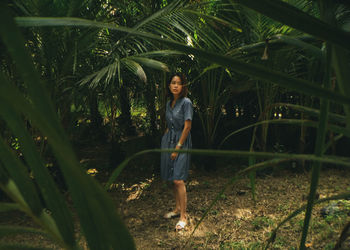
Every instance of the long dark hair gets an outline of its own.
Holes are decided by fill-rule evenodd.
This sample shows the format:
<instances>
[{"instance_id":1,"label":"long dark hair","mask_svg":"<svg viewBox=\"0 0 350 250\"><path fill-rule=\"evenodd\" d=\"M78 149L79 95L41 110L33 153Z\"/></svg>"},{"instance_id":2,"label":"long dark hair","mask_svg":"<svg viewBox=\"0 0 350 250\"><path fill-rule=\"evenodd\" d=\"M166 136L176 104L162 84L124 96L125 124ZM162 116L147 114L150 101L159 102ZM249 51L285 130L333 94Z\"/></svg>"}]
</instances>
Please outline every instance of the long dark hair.
<instances>
[{"instance_id":1,"label":"long dark hair","mask_svg":"<svg viewBox=\"0 0 350 250\"><path fill-rule=\"evenodd\" d=\"M179 96L179 98L186 97L188 93L187 82L188 84L186 76L182 73L181 72L177 72L172 74L167 84L167 95L171 98L169 99L173 100L173 95L170 90L169 87L173 78L173 77L178 76L180 78L182 87L182 90Z\"/></svg>"}]
</instances>

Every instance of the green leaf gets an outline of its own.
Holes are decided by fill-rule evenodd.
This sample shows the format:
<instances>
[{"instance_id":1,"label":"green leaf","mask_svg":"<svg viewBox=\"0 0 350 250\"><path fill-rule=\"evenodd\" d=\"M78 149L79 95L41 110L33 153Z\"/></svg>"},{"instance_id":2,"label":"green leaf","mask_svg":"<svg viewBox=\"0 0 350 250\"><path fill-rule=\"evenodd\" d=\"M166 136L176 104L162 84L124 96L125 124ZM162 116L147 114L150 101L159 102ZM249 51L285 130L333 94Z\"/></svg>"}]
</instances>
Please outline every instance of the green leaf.
<instances>
[{"instance_id":1,"label":"green leaf","mask_svg":"<svg viewBox=\"0 0 350 250\"><path fill-rule=\"evenodd\" d=\"M164 63L157 60L147 58L143 57L142 58L143 54L140 54L140 55L128 57L128 59L130 59L139 63L150 68L157 69L155 70L160 70L169 72L169 70L168 66Z\"/></svg>"},{"instance_id":2,"label":"green leaf","mask_svg":"<svg viewBox=\"0 0 350 250\"><path fill-rule=\"evenodd\" d=\"M79 26L84 27L107 28L133 34L142 37L156 40L168 45L177 50L200 57L203 59L231 68L235 71L248 75L256 79L259 79L265 82L272 82L281 86L295 90L303 93L328 99L341 104L350 104L350 97L326 90L322 89L319 85L304 80L291 77L282 72L275 71L262 66L244 62L230 57L221 55L198 49L170 40L166 39L144 32L139 32L123 27L97 22L76 18L48 18L26 17L17 17L16 20L19 25L24 27L41 26Z\"/></svg>"},{"instance_id":3,"label":"green leaf","mask_svg":"<svg viewBox=\"0 0 350 250\"><path fill-rule=\"evenodd\" d=\"M254 10L269 17L282 23L290 26L297 29L326 41L336 44L350 51L350 34L321 20L314 17L285 2L278 0L261 0L257 1L253 0L234 0L230 2L238 3L244 6Z\"/></svg>"},{"instance_id":4,"label":"green leaf","mask_svg":"<svg viewBox=\"0 0 350 250\"><path fill-rule=\"evenodd\" d=\"M14 194L15 194L17 199L22 202L24 206L28 206L35 215L39 215L43 209L39 198L37 194L34 186L30 178L26 168L6 144L0 136L0 160L12 179L17 184L13 185L11 181L5 186Z\"/></svg>"},{"instance_id":5,"label":"green leaf","mask_svg":"<svg viewBox=\"0 0 350 250\"><path fill-rule=\"evenodd\" d=\"M255 171L251 171L249 174L250 183L252 196L254 202L256 202L256 173ZM252 156L248 158L248 161L249 167L254 166L256 164L256 160L255 157Z\"/></svg>"},{"instance_id":6,"label":"green leaf","mask_svg":"<svg viewBox=\"0 0 350 250\"><path fill-rule=\"evenodd\" d=\"M89 86L92 89L96 88L101 85L103 77L104 79L105 77L105 82L108 82L114 78L116 74L117 68L120 62L121 61L117 60L115 62L110 64L95 72L83 78L79 83L81 86L86 84L90 83Z\"/></svg>"},{"instance_id":7,"label":"green leaf","mask_svg":"<svg viewBox=\"0 0 350 250\"><path fill-rule=\"evenodd\" d=\"M148 24L158 20L160 19L158 18L166 15L174 11L174 10L178 10L181 3L181 1L180 0L176 0L174 1L173 1L169 4L163 8L156 12L151 15L144 20L135 25L132 29L135 30L135 31L140 29Z\"/></svg>"},{"instance_id":8,"label":"green leaf","mask_svg":"<svg viewBox=\"0 0 350 250\"><path fill-rule=\"evenodd\" d=\"M34 176L39 188L40 189L48 209L52 212L52 215L56 222L60 232L56 235L61 235L65 239L65 243L70 246L74 246L75 244L74 229L72 217L64 200L43 162L30 135L27 132L21 119L16 112L12 108L10 104L0 100L0 113L5 121L8 123L8 126L13 132L19 140L21 144L21 150L27 163L33 171Z\"/></svg>"},{"instance_id":9,"label":"green leaf","mask_svg":"<svg viewBox=\"0 0 350 250\"><path fill-rule=\"evenodd\" d=\"M327 155L327 157L321 157L315 156L311 154L292 154L280 153L258 152L241 151L233 150L210 150L194 149L189 150L176 150L177 152L182 153L189 153L199 155L214 156L221 157L244 158L248 157L263 158L274 158L279 159L298 160L313 161L325 163L338 164L344 166L350 167L350 158L346 157L332 157ZM105 185L105 189L109 189L111 185L116 179L122 171L128 164L132 160L144 154L153 153L169 152L170 153L174 151L174 149L151 149L138 152L127 158L113 171L110 177Z\"/></svg>"},{"instance_id":10,"label":"green leaf","mask_svg":"<svg viewBox=\"0 0 350 250\"><path fill-rule=\"evenodd\" d=\"M306 209L303 228L299 249L305 249L305 245L307 237L309 226L310 221L314 204L315 198L319 180L319 176L322 164L319 162L313 162L312 169L310 185L310 190L308 196L307 208ZM314 154L317 156L322 156L324 151L326 138L328 115L330 107L330 102L326 99L321 99L320 110L320 115L316 138ZM325 43L325 48L323 74L323 86L326 90L330 90L331 86L331 55L332 51L329 44Z\"/></svg>"},{"instance_id":11,"label":"green leaf","mask_svg":"<svg viewBox=\"0 0 350 250\"><path fill-rule=\"evenodd\" d=\"M6 203L2 202L1 204L0 202L0 212L6 212L14 210L20 210L20 206L18 204L14 203Z\"/></svg>"},{"instance_id":12,"label":"green leaf","mask_svg":"<svg viewBox=\"0 0 350 250\"><path fill-rule=\"evenodd\" d=\"M30 209L28 206L28 205L22 195L16 184L12 179L8 178L6 182L7 183L1 183L1 187L4 192L14 201L17 202L17 203L21 209L22 210L26 211Z\"/></svg>"},{"instance_id":13,"label":"green leaf","mask_svg":"<svg viewBox=\"0 0 350 250\"><path fill-rule=\"evenodd\" d=\"M57 242L63 246L69 246L70 241L65 242L62 240L60 232L58 231L56 223L52 219L45 211L42 206L39 198L37 194L34 186L29 177L29 175L26 171L25 166L11 153L5 146L2 138L0 138L0 157L3 163L10 175L14 179L8 179L8 182L4 185L3 183L1 187L9 196L12 199L19 204L20 208L35 220L39 224L45 228L57 241Z\"/></svg>"},{"instance_id":14,"label":"green leaf","mask_svg":"<svg viewBox=\"0 0 350 250\"><path fill-rule=\"evenodd\" d=\"M147 82L147 77L141 65L135 61L131 59L127 58L123 58L121 61L129 70L137 76L145 83Z\"/></svg>"},{"instance_id":15,"label":"green leaf","mask_svg":"<svg viewBox=\"0 0 350 250\"><path fill-rule=\"evenodd\" d=\"M198 11L190 10L184 10L184 13L190 13L196 16L201 17L205 19L212 20L216 22L214 23L218 23L231 28L231 29L236 31L238 32L242 32L242 29L237 26L239 25L235 24L232 24L232 23L225 20L221 18L219 18L215 16L205 14Z\"/></svg>"},{"instance_id":16,"label":"green leaf","mask_svg":"<svg viewBox=\"0 0 350 250\"><path fill-rule=\"evenodd\" d=\"M310 55L320 59L322 58L322 53L321 49L309 43L302 41L302 39L296 37L292 37L284 35L276 35L275 37L281 41L287 44L292 45L299 48L303 49L310 54ZM300 37L303 38L305 37Z\"/></svg>"},{"instance_id":17,"label":"green leaf","mask_svg":"<svg viewBox=\"0 0 350 250\"><path fill-rule=\"evenodd\" d=\"M272 105L267 108L271 109L274 107L279 107L281 106L289 108L295 110L299 111L313 117L318 118L320 114L320 110L304 106L300 105L293 104L287 103L276 103ZM346 116L337 114L335 113L329 113L328 118L329 118L329 122L335 122L345 124L346 122Z\"/></svg>"},{"instance_id":18,"label":"green leaf","mask_svg":"<svg viewBox=\"0 0 350 250\"><path fill-rule=\"evenodd\" d=\"M239 129L232 132L223 139L219 146L220 149L224 143L232 136L243 131L256 126L266 124L280 124L293 125L297 125L311 127L317 128L318 127L318 123L314 121L307 120L289 119L275 119L271 120L266 120L258 122L251 124ZM338 133L343 134L350 138L350 129L343 127L342 127L335 125L328 125L327 128L331 131Z\"/></svg>"},{"instance_id":19,"label":"green leaf","mask_svg":"<svg viewBox=\"0 0 350 250\"><path fill-rule=\"evenodd\" d=\"M13 250L50 250L49 248L37 247L32 246L23 244L4 243L0 242L0 249Z\"/></svg>"},{"instance_id":20,"label":"green leaf","mask_svg":"<svg viewBox=\"0 0 350 250\"><path fill-rule=\"evenodd\" d=\"M349 84L350 80L349 63L349 52L342 48L335 46L333 46L333 50L332 57L333 55L332 65L335 72L338 85L341 93L348 96L350 95L350 88ZM347 120L346 122L348 127L350 127L350 105L344 105L344 109L347 116Z\"/></svg>"},{"instance_id":21,"label":"green leaf","mask_svg":"<svg viewBox=\"0 0 350 250\"><path fill-rule=\"evenodd\" d=\"M12 226L0 225L0 238L6 236L10 235L27 233L38 234L43 235L47 237L47 235L44 231L34 228L18 226Z\"/></svg>"},{"instance_id":22,"label":"green leaf","mask_svg":"<svg viewBox=\"0 0 350 250\"><path fill-rule=\"evenodd\" d=\"M146 52L138 55L145 57L166 57L172 55L184 55L184 53L179 51L173 50L158 50L154 51Z\"/></svg>"},{"instance_id":23,"label":"green leaf","mask_svg":"<svg viewBox=\"0 0 350 250\"><path fill-rule=\"evenodd\" d=\"M16 112L23 114L28 119L48 138L49 143L62 171L74 203L76 211L80 220L82 229L85 235L90 248L93 249L134 249L135 247L132 239L126 228L117 214L113 202L98 184L79 167L79 163L69 142L60 124L56 113L50 99L45 90L27 52L26 52L23 39L8 12L7 6L1 3L0 10L0 34L18 68L21 77L27 86L28 96L27 98L31 100L31 104L12 86L8 84L0 84L0 89L6 92L0 91L0 97L12 104ZM24 103L25 106L19 106Z\"/></svg>"}]
</instances>

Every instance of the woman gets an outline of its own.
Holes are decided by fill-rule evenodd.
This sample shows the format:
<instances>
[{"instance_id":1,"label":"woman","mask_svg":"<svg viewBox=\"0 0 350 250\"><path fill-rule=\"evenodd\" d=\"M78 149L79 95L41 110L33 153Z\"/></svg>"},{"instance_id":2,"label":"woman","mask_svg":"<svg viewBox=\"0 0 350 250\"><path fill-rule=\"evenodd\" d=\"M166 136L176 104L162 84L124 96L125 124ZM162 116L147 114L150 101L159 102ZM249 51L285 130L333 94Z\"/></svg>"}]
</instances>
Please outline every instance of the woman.
<instances>
[{"instance_id":1,"label":"woman","mask_svg":"<svg viewBox=\"0 0 350 250\"><path fill-rule=\"evenodd\" d=\"M190 134L193 112L192 102L186 97L188 92L187 87L187 81L184 75L180 73L175 73L170 79L168 83L168 94L171 100L167 102L166 109L166 116L167 128L161 142L161 149L188 149L192 148L191 134ZM173 182L173 184L176 206L172 211L164 215L165 218L170 218L180 216L180 218L176 225L175 230L183 230L187 224L186 211L187 199L185 181L188 176L188 172L190 164L190 154L184 153L173 152L171 153L161 153L161 173L162 179Z\"/></svg>"}]
</instances>

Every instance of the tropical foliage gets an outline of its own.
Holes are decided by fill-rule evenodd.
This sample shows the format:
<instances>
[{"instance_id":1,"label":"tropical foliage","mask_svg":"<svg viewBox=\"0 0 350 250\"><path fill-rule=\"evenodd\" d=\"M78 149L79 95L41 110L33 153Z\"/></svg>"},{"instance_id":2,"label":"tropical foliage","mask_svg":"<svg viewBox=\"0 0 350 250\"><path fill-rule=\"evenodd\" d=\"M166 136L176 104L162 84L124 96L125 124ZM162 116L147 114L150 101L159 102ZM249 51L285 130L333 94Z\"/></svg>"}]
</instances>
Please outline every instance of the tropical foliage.
<instances>
[{"instance_id":1,"label":"tropical foliage","mask_svg":"<svg viewBox=\"0 0 350 250\"><path fill-rule=\"evenodd\" d=\"M133 240L117 213L109 196L99 183L86 174L77 159L71 143L83 138L75 136L77 124L84 124L91 135L105 130L113 152L119 149L118 142L138 132L131 113L138 108L146 111L148 128L140 132L155 136L162 134L166 87L166 72L178 70L185 72L191 80L189 87L200 126L195 132L204 140L204 149L195 149L190 152L201 157L210 156L241 157L249 159L249 167L238 172L222 190L207 211L215 204L226 188L242 176L250 173L254 187L254 172L289 160L312 161L311 182L307 205L299 209L281 224L305 209L305 216L299 248L304 250L322 163L350 166L349 159L336 154L330 156L330 148L343 138L350 139L350 77L349 73L350 27L350 6L340 1L322 0L318 1L298 0L278 1L274 0L168 1L153 0L133 1L13 1L0 4L1 67L0 76L0 187L13 202L0 204L2 211L20 209L31 217L43 230L21 228L3 230L8 233L34 232L46 235L66 249L80 249L70 210L47 167L48 159L55 162L73 202L85 240L91 249L125 249L134 248ZM292 154L277 146L284 143L278 136L270 137L283 126L288 126L297 140ZM156 149L140 152L124 160L114 171L105 187L108 188L132 159L146 153L161 151ZM250 141L244 151L235 150L234 139L243 131L250 131L244 140ZM280 224L269 241L274 239ZM213 150L223 146L226 150ZM306 145L307 138L313 142Z\"/></svg>"}]
</instances>

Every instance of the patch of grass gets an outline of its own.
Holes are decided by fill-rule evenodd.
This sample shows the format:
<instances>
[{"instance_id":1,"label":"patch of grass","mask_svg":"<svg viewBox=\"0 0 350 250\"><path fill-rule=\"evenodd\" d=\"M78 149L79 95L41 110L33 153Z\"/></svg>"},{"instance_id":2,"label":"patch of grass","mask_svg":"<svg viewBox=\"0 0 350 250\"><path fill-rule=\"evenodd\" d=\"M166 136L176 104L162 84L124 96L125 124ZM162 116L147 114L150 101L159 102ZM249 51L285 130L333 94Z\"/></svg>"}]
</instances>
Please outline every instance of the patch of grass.
<instances>
[{"instance_id":1,"label":"patch of grass","mask_svg":"<svg viewBox=\"0 0 350 250\"><path fill-rule=\"evenodd\" d=\"M325 245L324 250L330 250L334 249L335 243L327 243L329 244Z\"/></svg>"},{"instance_id":2,"label":"patch of grass","mask_svg":"<svg viewBox=\"0 0 350 250\"><path fill-rule=\"evenodd\" d=\"M288 212L290 207L289 206L288 204L279 204L277 208L278 211L281 212Z\"/></svg>"},{"instance_id":3,"label":"patch of grass","mask_svg":"<svg viewBox=\"0 0 350 250\"><path fill-rule=\"evenodd\" d=\"M225 194L221 194L220 199L224 199L223 200L227 199L226 195Z\"/></svg>"},{"instance_id":4,"label":"patch of grass","mask_svg":"<svg viewBox=\"0 0 350 250\"><path fill-rule=\"evenodd\" d=\"M240 219L236 219L237 220L234 220L233 224L235 225L233 226L239 227L241 224L241 220Z\"/></svg>"},{"instance_id":5,"label":"patch of grass","mask_svg":"<svg viewBox=\"0 0 350 250\"><path fill-rule=\"evenodd\" d=\"M302 219L298 219L296 225L297 223L297 231L302 231L304 224L304 218L300 218Z\"/></svg>"},{"instance_id":6,"label":"patch of grass","mask_svg":"<svg viewBox=\"0 0 350 250\"><path fill-rule=\"evenodd\" d=\"M333 228L328 225L327 228L321 231L319 231L319 239L323 241L327 241L335 236L336 236L337 233L335 232Z\"/></svg>"},{"instance_id":7,"label":"patch of grass","mask_svg":"<svg viewBox=\"0 0 350 250\"><path fill-rule=\"evenodd\" d=\"M312 230L326 230L329 226L328 224L322 221L317 220L313 220L311 223L311 226Z\"/></svg>"},{"instance_id":8,"label":"patch of grass","mask_svg":"<svg viewBox=\"0 0 350 250\"><path fill-rule=\"evenodd\" d=\"M212 242L217 238L217 235L215 233L211 232L206 232L205 235L205 243L203 247L201 248L208 249L208 244Z\"/></svg>"},{"instance_id":9,"label":"patch of grass","mask_svg":"<svg viewBox=\"0 0 350 250\"><path fill-rule=\"evenodd\" d=\"M263 228L266 227L272 226L274 223L274 222L271 218L264 216L260 217L257 217L251 222L254 227L255 230L258 230Z\"/></svg>"},{"instance_id":10,"label":"patch of grass","mask_svg":"<svg viewBox=\"0 0 350 250\"><path fill-rule=\"evenodd\" d=\"M220 249L224 250L228 249L241 250L258 250L262 249L263 245L261 242L256 242L246 243L243 241L240 241L236 242L226 242L220 245Z\"/></svg>"},{"instance_id":11,"label":"patch of grass","mask_svg":"<svg viewBox=\"0 0 350 250\"><path fill-rule=\"evenodd\" d=\"M273 245L273 249L287 249L288 244L285 238L283 237L277 237Z\"/></svg>"},{"instance_id":12,"label":"patch of grass","mask_svg":"<svg viewBox=\"0 0 350 250\"><path fill-rule=\"evenodd\" d=\"M202 182L203 187L208 188L210 187L210 185L208 181L203 181L203 184Z\"/></svg>"},{"instance_id":13,"label":"patch of grass","mask_svg":"<svg viewBox=\"0 0 350 250\"><path fill-rule=\"evenodd\" d=\"M210 214L214 215L218 215L219 213L219 211L217 210L212 210L211 209Z\"/></svg>"},{"instance_id":14,"label":"patch of grass","mask_svg":"<svg viewBox=\"0 0 350 250\"><path fill-rule=\"evenodd\" d=\"M325 219L326 222L331 225L335 227L339 227L341 228L344 223L345 219L346 221L347 214L344 213L344 211L339 211L338 213L326 216Z\"/></svg>"},{"instance_id":15,"label":"patch of grass","mask_svg":"<svg viewBox=\"0 0 350 250\"><path fill-rule=\"evenodd\" d=\"M164 240L159 240L157 243L158 246L161 247L165 247L166 246L166 242L162 241Z\"/></svg>"}]
</instances>

